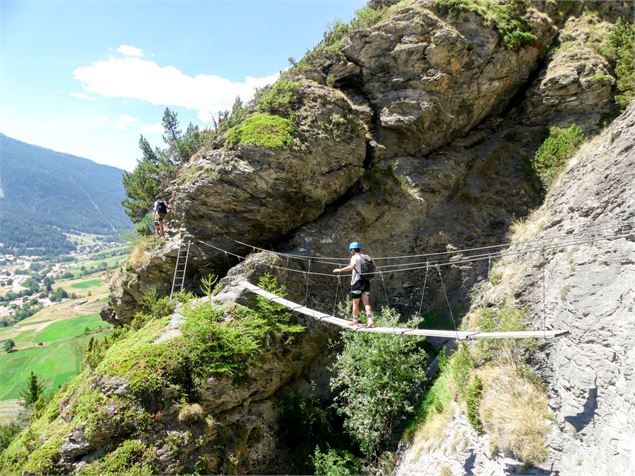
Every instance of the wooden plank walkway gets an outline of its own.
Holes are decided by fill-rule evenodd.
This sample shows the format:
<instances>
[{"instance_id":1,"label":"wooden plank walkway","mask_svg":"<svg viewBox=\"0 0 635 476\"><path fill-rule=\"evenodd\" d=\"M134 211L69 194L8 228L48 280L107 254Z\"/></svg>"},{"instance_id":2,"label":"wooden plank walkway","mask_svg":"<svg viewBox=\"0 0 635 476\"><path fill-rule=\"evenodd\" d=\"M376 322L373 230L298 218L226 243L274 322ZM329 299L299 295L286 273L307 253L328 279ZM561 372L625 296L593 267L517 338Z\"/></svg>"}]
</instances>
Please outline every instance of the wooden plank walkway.
<instances>
[{"instance_id":1,"label":"wooden plank walkway","mask_svg":"<svg viewBox=\"0 0 635 476\"><path fill-rule=\"evenodd\" d=\"M327 322L348 330L357 332L434 337L439 337L462 340L490 338L496 339L501 338L515 339L534 338L553 338L568 334L569 331L557 330L535 331L499 332L460 331L442 330L376 327L370 328L351 326L351 322L346 320L311 309L289 300L277 296L244 280L239 283L243 288L274 302L282 305L294 311L323 322Z\"/></svg>"}]
</instances>

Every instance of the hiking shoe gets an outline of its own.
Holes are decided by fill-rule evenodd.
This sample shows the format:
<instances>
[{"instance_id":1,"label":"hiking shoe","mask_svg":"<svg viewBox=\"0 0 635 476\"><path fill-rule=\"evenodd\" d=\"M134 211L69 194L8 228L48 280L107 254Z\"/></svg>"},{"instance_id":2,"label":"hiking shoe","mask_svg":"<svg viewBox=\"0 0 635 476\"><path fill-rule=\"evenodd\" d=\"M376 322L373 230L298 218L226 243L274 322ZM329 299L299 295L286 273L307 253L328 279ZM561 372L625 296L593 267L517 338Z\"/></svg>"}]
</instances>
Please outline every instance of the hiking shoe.
<instances>
[{"instance_id":1,"label":"hiking shoe","mask_svg":"<svg viewBox=\"0 0 635 476\"><path fill-rule=\"evenodd\" d=\"M370 318L368 321L367 319L366 326L364 327L368 328L370 328L374 327L373 322L372 318L371 320Z\"/></svg>"},{"instance_id":2,"label":"hiking shoe","mask_svg":"<svg viewBox=\"0 0 635 476\"><path fill-rule=\"evenodd\" d=\"M353 320L350 325L353 326L358 326L362 324L358 321L360 320Z\"/></svg>"}]
</instances>

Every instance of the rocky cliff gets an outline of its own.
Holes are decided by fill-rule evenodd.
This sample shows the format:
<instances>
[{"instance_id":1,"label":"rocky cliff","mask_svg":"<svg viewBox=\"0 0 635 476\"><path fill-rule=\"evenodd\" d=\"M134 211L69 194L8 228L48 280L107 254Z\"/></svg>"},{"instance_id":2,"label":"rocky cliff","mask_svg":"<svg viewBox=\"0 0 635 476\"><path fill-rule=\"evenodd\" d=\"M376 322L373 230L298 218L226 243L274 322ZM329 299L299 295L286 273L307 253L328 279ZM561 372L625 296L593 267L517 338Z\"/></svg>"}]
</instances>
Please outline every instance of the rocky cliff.
<instances>
[{"instance_id":1,"label":"rocky cliff","mask_svg":"<svg viewBox=\"0 0 635 476\"><path fill-rule=\"evenodd\" d=\"M587 132L596 133L602 119L616 109L612 101L612 72L589 40L589 27L609 29L614 14L605 18L596 12L559 11L548 2L518 3L498 21L514 19L532 35L519 40L509 32L479 11L449 8L441 1L402 1L383 8L371 21L362 22L339 37L331 36L284 76L285 96L273 87L274 101L262 101L255 109L289 122L293 130L288 146L272 147L252 141L218 144L197 154L182 170L169 192L175 211L169 224L173 237L161 249L150 252L144 265L121 274L114 284L109 311L102 313L107 321L129 322L142 295L152 288L167 293L178 245L186 240L192 240L192 256L188 272L189 285L195 288L201 277L210 272L224 273L231 264L218 250L202 245L202 241L243 256L251 250L233 241L315 255L339 256L351 238L362 240L370 254L388 256L467 247L501 241L512 220L523 216L541 201L540 185L525 165L544 139L546 126L579 123ZM408 311L413 291L420 287L423 276L415 273L406 276L386 274L385 280L392 305ZM458 306L467 307L467 291L483 272L483 265L452 270L447 277L451 296ZM331 301L334 280L318 280L314 290L317 303ZM312 263L314 270L329 273L330 267ZM439 307L441 296L433 296L430 308ZM558 48L554 47L560 27L564 35Z\"/></svg>"},{"instance_id":2,"label":"rocky cliff","mask_svg":"<svg viewBox=\"0 0 635 476\"><path fill-rule=\"evenodd\" d=\"M559 236L562 247L545 251L539 247L533 252L505 258L493 268L502 278L502 284L486 288L479 305L493 306L511 302L528 309L532 327L567 329L571 333L531 356L532 361L547 389L552 417L548 439L548 459L526 474L628 474L632 469L634 453L629 422L633 420L635 395L632 368L635 362L631 341L635 338L634 308L635 256L635 195L632 185L635 180L635 103L624 114L573 158L567 170L547 196L544 203L524 225L511 252L526 248L527 240L547 246L554 241L548 237ZM507 474L523 467L522 463L492 449L492 434L478 435L467 422L464 411L457 406L441 440L423 452L417 442L405 451L396 474L438 474L443 467L451 468L452 474Z\"/></svg>"},{"instance_id":3,"label":"rocky cliff","mask_svg":"<svg viewBox=\"0 0 635 476\"><path fill-rule=\"evenodd\" d=\"M109 306L101 313L106 321L133 330L96 359L82 377L54 399L40 419L9 448L0 461L13 472L83 472L90 475L113 469L122 460L145 472L265 473L294 470L292 450L281 439L281 417L289 395L307 395L308 381L323 382L333 330L267 307L235 286L239 278L255 282L267 272L275 274L291 299L331 313L339 281L330 275L334 264L254 252L261 247L305 256L346 257L346 243L357 238L374 257L446 251L504 242L511 226L544 201L545 187L527 164L548 135L548 127L578 124L591 137L616 115L614 68L599 46L629 2L512 2L487 10L485 1L374 1L350 25L338 27L251 105L250 115L182 165L168 191L173 210L168 222L169 239L142 247L113 280ZM427 280L423 269L401 272L389 267L373 283L373 303L379 308L389 305L407 313L418 310L424 282L428 282L422 313L443 312L442 276L452 308L462 315L481 288L480 300L493 306L512 300L531 310L528 325L572 328L571 335L534 357L549 388L554 418L547 463L570 474L576 466L600 471L600 459L583 455L605 437L617 455L622 451L616 407L631 398L627 340L633 327L624 316L632 310L632 292L626 283L632 272L632 241L618 241L523 257L523 261L497 264L504 286L481 289L490 272L487 260L452 265ZM592 224L615 231L632 217L632 107L573 164L547 198L537 240L549 234L581 233ZM438 460L451 459L451 471L505 471L505 463L465 424L462 407L457 403L452 427L466 435L465 443L442 445L443 450L415 447L401 459L399 473L439 472ZM147 305L147 292L168 295L178 248L192 242L185 287L201 295L205 279L213 274L224 276L216 294L169 312ZM611 279L616 284L600 296L592 294ZM547 294L540 300L540 278L544 270ZM625 465L619 454L609 464ZM395 257L381 265L404 263Z\"/></svg>"}]
</instances>

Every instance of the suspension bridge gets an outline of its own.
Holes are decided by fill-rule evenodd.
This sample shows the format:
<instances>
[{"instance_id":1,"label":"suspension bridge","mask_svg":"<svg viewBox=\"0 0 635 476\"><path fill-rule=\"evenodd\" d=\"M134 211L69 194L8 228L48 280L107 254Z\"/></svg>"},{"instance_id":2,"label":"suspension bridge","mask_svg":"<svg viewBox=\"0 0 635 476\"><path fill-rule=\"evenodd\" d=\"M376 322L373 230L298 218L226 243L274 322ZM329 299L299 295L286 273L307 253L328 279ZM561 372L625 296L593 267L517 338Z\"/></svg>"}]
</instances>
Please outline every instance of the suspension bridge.
<instances>
[{"instance_id":1,"label":"suspension bridge","mask_svg":"<svg viewBox=\"0 0 635 476\"><path fill-rule=\"evenodd\" d=\"M635 233L630 224L626 223L611 227L593 226L586 228L583 234L566 233L523 242L514 248L509 243L432 253L376 257L372 258L378 262L407 260L407 261L377 266L376 274L380 277L386 299L389 303L384 280L384 274L425 270L425 274L419 310L420 315L430 270L437 270L451 319L454 325L454 330L421 329L398 327L353 327L349 321L335 316L338 293L343 275L311 270L311 264L317 265L338 266L345 264L341 257L311 256L273 251L236 240L232 240L238 245L250 248L252 252L260 251L274 254L286 260L286 266L267 264L270 268L303 275L306 282L305 304L301 304L280 297L244 280L239 282L240 287L291 310L321 322L328 323L350 331L366 333L435 337L461 340L484 339L500 339L555 338L568 334L568 330L545 329L544 320L542 330L499 332L458 330L446 291L440 267L453 266L487 260L489 273L492 259L538 252L542 253L555 252L573 246L632 237ZM333 312L329 314L313 309L306 304L310 302L309 281L310 276L337 278L336 295ZM201 244L224 254L229 266L231 256L243 262L247 257L219 247L201 240L196 241ZM288 267L290 258L305 263L307 269L299 269ZM179 273L179 278L184 279L185 270L177 259L175 274Z\"/></svg>"}]
</instances>

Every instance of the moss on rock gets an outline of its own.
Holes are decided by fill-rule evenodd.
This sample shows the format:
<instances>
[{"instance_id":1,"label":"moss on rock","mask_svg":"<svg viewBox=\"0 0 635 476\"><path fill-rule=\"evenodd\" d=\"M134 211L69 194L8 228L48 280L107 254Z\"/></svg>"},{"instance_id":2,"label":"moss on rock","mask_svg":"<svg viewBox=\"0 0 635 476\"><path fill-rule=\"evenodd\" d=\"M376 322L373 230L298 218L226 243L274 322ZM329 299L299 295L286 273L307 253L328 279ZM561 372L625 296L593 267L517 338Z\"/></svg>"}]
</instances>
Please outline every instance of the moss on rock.
<instances>
[{"instance_id":1,"label":"moss on rock","mask_svg":"<svg viewBox=\"0 0 635 476\"><path fill-rule=\"evenodd\" d=\"M296 128L293 122L289 119L276 115L264 113L258 113L249 117L242 123L229 129L226 134L226 143L232 145L247 144L276 149L274 148L291 149L294 145L294 138L296 134Z\"/></svg>"}]
</instances>

